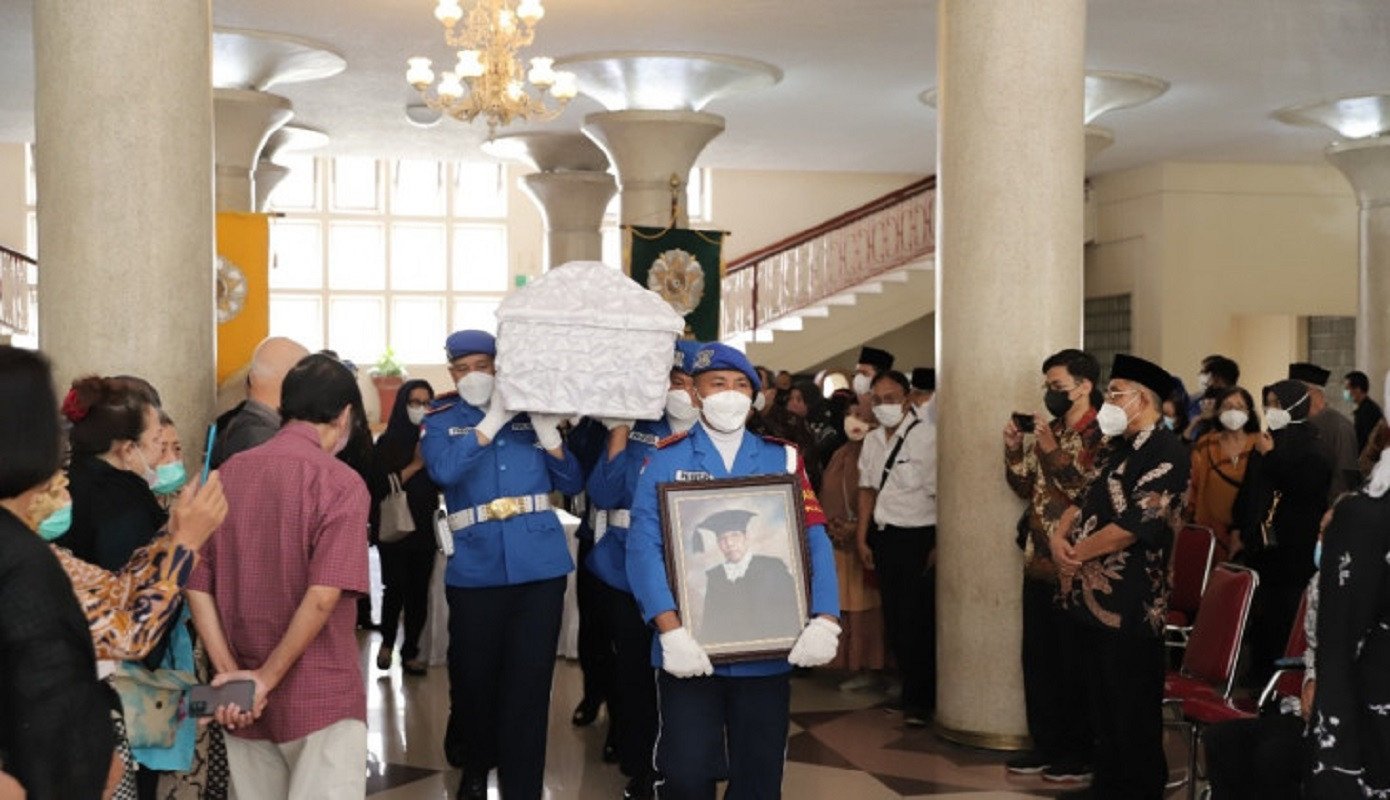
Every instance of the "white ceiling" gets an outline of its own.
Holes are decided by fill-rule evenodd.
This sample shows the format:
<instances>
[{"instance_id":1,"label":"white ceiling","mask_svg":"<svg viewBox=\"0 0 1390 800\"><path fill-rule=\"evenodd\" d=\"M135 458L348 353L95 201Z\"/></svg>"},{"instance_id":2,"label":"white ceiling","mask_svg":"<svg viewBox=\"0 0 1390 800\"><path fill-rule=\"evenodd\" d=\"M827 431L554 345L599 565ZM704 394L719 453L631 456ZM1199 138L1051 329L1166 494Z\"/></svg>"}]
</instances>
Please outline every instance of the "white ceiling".
<instances>
[{"instance_id":1,"label":"white ceiling","mask_svg":"<svg viewBox=\"0 0 1390 800\"><path fill-rule=\"evenodd\" d=\"M548 0L534 52L557 56L602 50L687 50L745 56L773 63L786 73L775 88L717 101L707 109L727 117L727 131L707 149L699 164L714 167L931 172L935 164L935 113L918 102L918 93L935 84L935 3L931 0ZM1172 82L1171 91L1146 107L1116 112L1098 123L1115 131L1117 142L1092 165L1093 174L1161 160L1316 161L1331 134L1286 126L1271 119L1269 113L1285 105L1354 92L1390 91L1390 0L1090 0L1087 67L1148 73ZM218 0L214 23L300 35L324 42L347 58L347 71L326 81L277 87L294 102L297 122L327 130L337 152L477 159L485 128L446 121L431 130L414 129L406 123L402 108L414 93L403 80L407 56L448 57L429 0ZM32 79L31 0L0 0L0 142L32 139ZM550 128L574 130L597 104L581 96Z\"/></svg>"}]
</instances>

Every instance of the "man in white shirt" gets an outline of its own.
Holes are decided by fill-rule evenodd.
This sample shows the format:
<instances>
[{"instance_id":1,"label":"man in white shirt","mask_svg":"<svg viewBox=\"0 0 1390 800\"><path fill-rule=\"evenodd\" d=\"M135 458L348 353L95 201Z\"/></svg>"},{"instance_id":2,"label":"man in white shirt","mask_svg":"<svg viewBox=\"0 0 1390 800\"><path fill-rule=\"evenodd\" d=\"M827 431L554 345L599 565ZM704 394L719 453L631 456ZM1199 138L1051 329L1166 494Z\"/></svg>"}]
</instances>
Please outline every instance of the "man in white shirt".
<instances>
[{"instance_id":1,"label":"man in white shirt","mask_svg":"<svg viewBox=\"0 0 1390 800\"><path fill-rule=\"evenodd\" d=\"M902 373L888 370L872 382L870 400L880 425L865 440L858 464L860 473L858 547L863 562L877 572L888 641L902 673L904 721L909 726L925 726L935 707L935 598L936 478L935 425L910 411L910 383Z\"/></svg>"}]
</instances>

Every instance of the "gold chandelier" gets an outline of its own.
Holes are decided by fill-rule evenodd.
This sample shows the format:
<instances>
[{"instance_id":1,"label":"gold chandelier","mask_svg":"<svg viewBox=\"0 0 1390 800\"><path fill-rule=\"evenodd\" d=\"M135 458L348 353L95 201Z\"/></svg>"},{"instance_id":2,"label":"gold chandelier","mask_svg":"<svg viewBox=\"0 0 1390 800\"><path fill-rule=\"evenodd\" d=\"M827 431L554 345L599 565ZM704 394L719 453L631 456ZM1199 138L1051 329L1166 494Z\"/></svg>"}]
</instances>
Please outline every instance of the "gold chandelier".
<instances>
[{"instance_id":1,"label":"gold chandelier","mask_svg":"<svg viewBox=\"0 0 1390 800\"><path fill-rule=\"evenodd\" d=\"M457 0L440 0L433 13L443 26L447 45L457 49L457 63L452 71L442 72L434 88L435 75L429 58L417 57L408 59L407 81L420 92L427 106L462 121L471 122L481 115L486 118L491 133L517 119L544 121L556 118L578 92L575 74L553 69L554 58L532 57L527 72L517 52L533 44L536 25L545 14L541 0L478 0L466 15ZM546 91L557 104L553 107L546 104ZM528 82L536 91L528 91Z\"/></svg>"}]
</instances>

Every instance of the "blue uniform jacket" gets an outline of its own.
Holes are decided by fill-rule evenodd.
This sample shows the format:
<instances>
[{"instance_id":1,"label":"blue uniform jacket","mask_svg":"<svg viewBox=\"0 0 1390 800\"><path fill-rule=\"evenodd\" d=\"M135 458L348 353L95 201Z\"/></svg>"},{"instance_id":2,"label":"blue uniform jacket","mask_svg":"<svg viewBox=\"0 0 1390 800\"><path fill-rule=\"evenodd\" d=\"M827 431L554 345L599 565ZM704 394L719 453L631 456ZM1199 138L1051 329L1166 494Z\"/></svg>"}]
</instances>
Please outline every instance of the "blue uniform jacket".
<instances>
[{"instance_id":1,"label":"blue uniform jacket","mask_svg":"<svg viewBox=\"0 0 1390 800\"><path fill-rule=\"evenodd\" d=\"M630 509L642 466L659 441L670 435L672 430L667 419L655 421L641 421L631 430L626 448L610 461L604 452L590 475L587 488L590 503L596 508L604 510ZM605 534L588 557L584 566L611 587L630 594L631 590L626 571L626 552L627 528L612 525L611 520Z\"/></svg>"},{"instance_id":2,"label":"blue uniform jacket","mask_svg":"<svg viewBox=\"0 0 1390 800\"><path fill-rule=\"evenodd\" d=\"M562 460L554 458L540 448L527 414L520 414L507 423L488 447L480 445L473 427L485 416L483 411L449 395L424 420L421 444L422 456L430 477L442 488L449 513L483 505L497 498L547 494L554 490L571 495L584 489L581 466L567 449ZM447 563L446 585L468 588L519 584L563 576L574 568L561 522L552 510L479 523L454 533L455 553Z\"/></svg>"},{"instance_id":3,"label":"blue uniform jacket","mask_svg":"<svg viewBox=\"0 0 1390 800\"><path fill-rule=\"evenodd\" d=\"M677 480L677 473L703 473L714 479L786 473L787 459L785 445L745 432L732 469L726 470L722 458L700 423L685 437L653 451L637 482L632 507L632 525L627 536L627 575L644 620L650 621L659 614L677 609L668 581L664 558L663 539L660 527L657 485ZM832 546L822 524L812 524L807 531L811 575L811 615L839 615L838 585ZM791 665L783 658L715 666L715 674L736 677L768 676L790 671ZM654 635L652 662L654 667L661 667L660 646Z\"/></svg>"}]
</instances>

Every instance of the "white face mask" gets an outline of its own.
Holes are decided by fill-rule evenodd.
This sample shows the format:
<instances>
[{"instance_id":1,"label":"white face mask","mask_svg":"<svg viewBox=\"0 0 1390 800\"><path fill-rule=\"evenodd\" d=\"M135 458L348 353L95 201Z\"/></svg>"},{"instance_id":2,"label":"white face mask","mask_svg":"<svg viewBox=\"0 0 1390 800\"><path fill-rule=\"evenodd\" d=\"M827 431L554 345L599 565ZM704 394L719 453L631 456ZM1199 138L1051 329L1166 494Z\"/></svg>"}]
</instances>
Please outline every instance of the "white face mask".
<instances>
[{"instance_id":1,"label":"white face mask","mask_svg":"<svg viewBox=\"0 0 1390 800\"><path fill-rule=\"evenodd\" d=\"M870 393L872 384L872 380L870 376L859 373L853 377L852 384L853 391L858 395L865 395Z\"/></svg>"},{"instance_id":2,"label":"white face mask","mask_svg":"<svg viewBox=\"0 0 1390 800\"><path fill-rule=\"evenodd\" d=\"M1219 418L1222 425L1229 431L1237 431L1243 428L1249 420L1249 413L1240 409L1229 409L1220 413Z\"/></svg>"},{"instance_id":3,"label":"white face mask","mask_svg":"<svg viewBox=\"0 0 1390 800\"><path fill-rule=\"evenodd\" d=\"M847 416L844 421L844 431L848 439L855 442L862 441L867 435L871 429L871 424L853 416Z\"/></svg>"},{"instance_id":4,"label":"white face mask","mask_svg":"<svg viewBox=\"0 0 1390 800\"><path fill-rule=\"evenodd\" d=\"M714 430L724 433L730 433L743 429L752 406L752 399L743 393L735 390L724 390L702 398L702 415L705 422Z\"/></svg>"},{"instance_id":5,"label":"white face mask","mask_svg":"<svg viewBox=\"0 0 1390 800\"><path fill-rule=\"evenodd\" d=\"M1270 408L1266 410L1265 417L1268 427L1272 431L1277 431L1286 427L1291 424L1295 424L1289 410L1278 408ZM1289 407L1290 409L1295 408L1308 400L1309 394L1305 395Z\"/></svg>"},{"instance_id":6,"label":"white face mask","mask_svg":"<svg viewBox=\"0 0 1390 800\"><path fill-rule=\"evenodd\" d=\"M475 407L482 407L488 404L492 396L495 378L491 374L479 371L471 371L458 381L457 386L458 392L464 401Z\"/></svg>"},{"instance_id":7,"label":"white face mask","mask_svg":"<svg viewBox=\"0 0 1390 800\"><path fill-rule=\"evenodd\" d=\"M872 409L875 416L882 425L890 428L895 427L901 423L905 415L905 411L901 405L877 405Z\"/></svg>"},{"instance_id":8,"label":"white face mask","mask_svg":"<svg viewBox=\"0 0 1390 800\"><path fill-rule=\"evenodd\" d=\"M1210 384L1210 377L1209 373L1204 372L1199 374L1197 382L1199 387L1204 390L1208 388Z\"/></svg>"},{"instance_id":9,"label":"white face mask","mask_svg":"<svg viewBox=\"0 0 1390 800\"><path fill-rule=\"evenodd\" d=\"M1103 435L1108 436L1116 436L1124 433L1128 426L1129 420L1127 412L1120 406L1107 402L1102 405L1097 414L1097 423Z\"/></svg>"},{"instance_id":10,"label":"white face mask","mask_svg":"<svg viewBox=\"0 0 1390 800\"><path fill-rule=\"evenodd\" d=\"M767 393L760 391L755 393L755 396L752 402L752 408L756 411L761 412L766 409L767 399Z\"/></svg>"},{"instance_id":11,"label":"white face mask","mask_svg":"<svg viewBox=\"0 0 1390 800\"><path fill-rule=\"evenodd\" d=\"M698 418L700 414L699 409L695 407L688 391L681 389L673 389L668 392L665 406L666 414L673 420L681 422L691 422Z\"/></svg>"},{"instance_id":12,"label":"white face mask","mask_svg":"<svg viewBox=\"0 0 1390 800\"><path fill-rule=\"evenodd\" d=\"M411 424L417 426L422 423L426 415L426 409L418 407L407 407L407 415L408 419Z\"/></svg>"}]
</instances>

